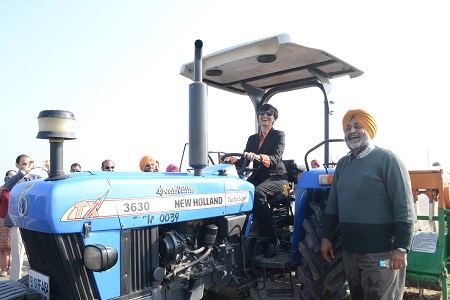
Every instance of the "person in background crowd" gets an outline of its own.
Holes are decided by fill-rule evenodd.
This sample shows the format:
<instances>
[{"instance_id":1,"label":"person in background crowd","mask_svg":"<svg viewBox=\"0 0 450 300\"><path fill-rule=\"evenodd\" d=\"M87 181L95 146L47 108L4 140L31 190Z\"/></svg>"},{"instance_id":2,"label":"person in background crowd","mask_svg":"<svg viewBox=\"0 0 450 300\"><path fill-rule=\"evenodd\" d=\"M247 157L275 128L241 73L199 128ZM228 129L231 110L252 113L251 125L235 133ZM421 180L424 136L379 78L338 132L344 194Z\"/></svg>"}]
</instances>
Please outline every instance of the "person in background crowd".
<instances>
[{"instance_id":1,"label":"person in background crowd","mask_svg":"<svg viewBox=\"0 0 450 300\"><path fill-rule=\"evenodd\" d=\"M442 167L440 163L439 162L435 162L431 165L434 167L438 167L436 168L442 169Z\"/></svg>"},{"instance_id":2,"label":"person in background crowd","mask_svg":"<svg viewBox=\"0 0 450 300\"><path fill-rule=\"evenodd\" d=\"M22 276L23 257L25 249L24 249L19 227L13 225L8 213L5 220L5 226L11 226L11 256L10 279L15 281L19 280ZM5 177L5 186L7 190L11 191L14 186L19 183L41 179L41 175L31 174L30 173L34 168L34 161L27 155L23 154L16 157L16 166L19 171L14 175ZM50 163L47 159L42 162L42 170L48 173L50 172Z\"/></svg>"},{"instance_id":3,"label":"person in background crowd","mask_svg":"<svg viewBox=\"0 0 450 300\"><path fill-rule=\"evenodd\" d=\"M406 167L399 157L391 151L371 144L377 132L377 122L368 112L362 109L349 110L344 116L342 122L345 141L351 151L338 161L328 199L323 221L321 252L324 259L329 262L335 257L332 242L338 227L342 234L342 251L343 263L352 299L403 299L406 274L407 256L413 237L415 216L413 198L409 173ZM389 260L389 268L381 267L379 262Z\"/></svg>"},{"instance_id":4,"label":"person in background crowd","mask_svg":"<svg viewBox=\"0 0 450 300\"><path fill-rule=\"evenodd\" d=\"M107 159L102 162L101 171L111 172L115 172L115 165L113 161L109 159Z\"/></svg>"},{"instance_id":5,"label":"person in background crowd","mask_svg":"<svg viewBox=\"0 0 450 300\"><path fill-rule=\"evenodd\" d=\"M17 171L13 170L8 170L6 173L5 178L5 180L7 176L11 176L9 177L16 175L17 173Z\"/></svg>"},{"instance_id":6,"label":"person in background crowd","mask_svg":"<svg viewBox=\"0 0 450 300\"><path fill-rule=\"evenodd\" d=\"M8 272L10 264L11 242L11 228L4 226L5 219L8 211L9 196L9 192L3 184L0 188L1 189L0 218L0 268L1 270L0 277L4 277L8 275L7 271ZM13 176L18 173L14 170L10 170L6 172L5 180L7 176Z\"/></svg>"},{"instance_id":7,"label":"person in background crowd","mask_svg":"<svg viewBox=\"0 0 450 300\"><path fill-rule=\"evenodd\" d=\"M175 165L174 164L170 164L166 169L166 172L179 172L179 168Z\"/></svg>"},{"instance_id":8,"label":"person in background crowd","mask_svg":"<svg viewBox=\"0 0 450 300\"><path fill-rule=\"evenodd\" d=\"M77 163L73 163L71 166L70 172L73 173L77 172L81 172L81 165Z\"/></svg>"},{"instance_id":9,"label":"person in background crowd","mask_svg":"<svg viewBox=\"0 0 450 300\"><path fill-rule=\"evenodd\" d=\"M263 237L267 237L268 241L263 255L267 258L274 257L278 251L278 240L273 225L271 221L272 217L267 199L283 191L283 185L288 185L287 174L282 158L285 147L285 132L273 129L273 126L278 117L278 110L273 106L269 104L264 104L259 109L257 115L257 120L260 127L260 132L249 137L242 157L234 163L236 167L242 167L245 159L253 162L253 167L258 169L249 177L248 181L255 185L253 212L258 225L259 235ZM229 156L223 159L225 163L233 163L234 160Z\"/></svg>"},{"instance_id":10,"label":"person in background crowd","mask_svg":"<svg viewBox=\"0 0 450 300\"><path fill-rule=\"evenodd\" d=\"M142 172L158 172L156 171L157 167L157 164L155 159L149 155L146 155L142 157L140 161L139 166Z\"/></svg>"},{"instance_id":11,"label":"person in background crowd","mask_svg":"<svg viewBox=\"0 0 450 300\"><path fill-rule=\"evenodd\" d=\"M319 162L317 162L319 161L315 159L311 161L311 168L319 168L320 166Z\"/></svg>"}]
</instances>

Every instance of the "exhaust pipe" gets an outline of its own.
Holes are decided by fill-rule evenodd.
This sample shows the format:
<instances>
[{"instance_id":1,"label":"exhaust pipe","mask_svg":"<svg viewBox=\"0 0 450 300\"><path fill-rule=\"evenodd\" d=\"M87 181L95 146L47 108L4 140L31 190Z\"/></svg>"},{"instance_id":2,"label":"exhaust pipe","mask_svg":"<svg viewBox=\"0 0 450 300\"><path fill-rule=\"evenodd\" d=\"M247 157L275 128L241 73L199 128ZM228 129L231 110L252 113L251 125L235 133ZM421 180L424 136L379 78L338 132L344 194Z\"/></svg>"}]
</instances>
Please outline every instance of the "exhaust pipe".
<instances>
[{"instance_id":1,"label":"exhaust pipe","mask_svg":"<svg viewBox=\"0 0 450 300\"><path fill-rule=\"evenodd\" d=\"M203 42L200 40L195 40L194 73L194 82L189 85L189 164L194 170L194 176L201 176L203 170L207 165L208 150L207 147L207 85L202 82L202 52Z\"/></svg>"}]
</instances>

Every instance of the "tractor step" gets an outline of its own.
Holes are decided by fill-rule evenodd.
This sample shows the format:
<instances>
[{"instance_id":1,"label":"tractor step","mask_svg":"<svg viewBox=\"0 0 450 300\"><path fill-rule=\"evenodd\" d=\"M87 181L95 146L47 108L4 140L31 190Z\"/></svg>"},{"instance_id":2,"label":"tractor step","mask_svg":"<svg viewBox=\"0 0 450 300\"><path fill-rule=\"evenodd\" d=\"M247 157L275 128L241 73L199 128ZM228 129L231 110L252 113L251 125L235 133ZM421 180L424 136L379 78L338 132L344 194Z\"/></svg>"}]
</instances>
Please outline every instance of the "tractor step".
<instances>
[{"instance_id":1,"label":"tractor step","mask_svg":"<svg viewBox=\"0 0 450 300\"><path fill-rule=\"evenodd\" d=\"M294 296L294 290L292 274L292 266L291 253L283 252L278 252L276 256L271 258L266 258L262 255L257 256L254 261L255 266L261 267L263 270L263 287L268 297ZM275 281L286 276L286 273L289 274L289 288L272 288L268 287L268 281Z\"/></svg>"},{"instance_id":2,"label":"tractor step","mask_svg":"<svg viewBox=\"0 0 450 300\"><path fill-rule=\"evenodd\" d=\"M271 258L266 258L262 255L257 256L255 259L255 265L259 267L265 268L276 269L285 269L290 268L292 262L291 259L291 253L283 252L278 252L277 255Z\"/></svg>"}]
</instances>

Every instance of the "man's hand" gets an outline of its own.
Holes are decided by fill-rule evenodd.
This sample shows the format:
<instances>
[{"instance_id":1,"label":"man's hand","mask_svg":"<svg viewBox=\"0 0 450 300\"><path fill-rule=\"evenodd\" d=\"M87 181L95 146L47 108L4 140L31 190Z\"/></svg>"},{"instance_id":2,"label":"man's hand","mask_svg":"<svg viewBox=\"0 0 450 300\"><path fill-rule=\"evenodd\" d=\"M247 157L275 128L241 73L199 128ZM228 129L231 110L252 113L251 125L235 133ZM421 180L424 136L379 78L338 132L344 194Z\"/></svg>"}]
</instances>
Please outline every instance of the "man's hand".
<instances>
[{"instance_id":1,"label":"man's hand","mask_svg":"<svg viewBox=\"0 0 450 300\"><path fill-rule=\"evenodd\" d=\"M405 269L407 265L407 253L401 251L397 249L396 249L392 251L390 259L390 267L392 270L396 270Z\"/></svg>"},{"instance_id":2,"label":"man's hand","mask_svg":"<svg viewBox=\"0 0 450 300\"><path fill-rule=\"evenodd\" d=\"M47 172L48 174L50 170L50 161L46 159L42 161L43 168L42 166L43 171Z\"/></svg>"},{"instance_id":3,"label":"man's hand","mask_svg":"<svg viewBox=\"0 0 450 300\"><path fill-rule=\"evenodd\" d=\"M334 252L332 244L327 238L322 238L321 243L321 254L325 261L326 260L327 262L331 262L331 261L335 256L334 257Z\"/></svg>"}]
</instances>

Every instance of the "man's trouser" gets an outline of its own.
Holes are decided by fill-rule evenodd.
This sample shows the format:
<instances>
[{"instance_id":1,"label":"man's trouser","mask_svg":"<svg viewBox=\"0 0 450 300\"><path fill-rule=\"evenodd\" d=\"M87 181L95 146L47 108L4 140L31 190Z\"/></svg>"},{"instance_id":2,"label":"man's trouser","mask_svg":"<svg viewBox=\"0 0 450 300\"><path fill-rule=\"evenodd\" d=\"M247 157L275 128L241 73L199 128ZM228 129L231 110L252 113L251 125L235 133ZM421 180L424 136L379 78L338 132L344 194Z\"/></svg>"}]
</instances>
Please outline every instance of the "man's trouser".
<instances>
[{"instance_id":1,"label":"man's trouser","mask_svg":"<svg viewBox=\"0 0 450 300\"><path fill-rule=\"evenodd\" d=\"M10 275L10 280L18 281L22 276L22 268L23 264L24 248L19 227L13 226L11 229L11 252Z\"/></svg>"}]
</instances>

